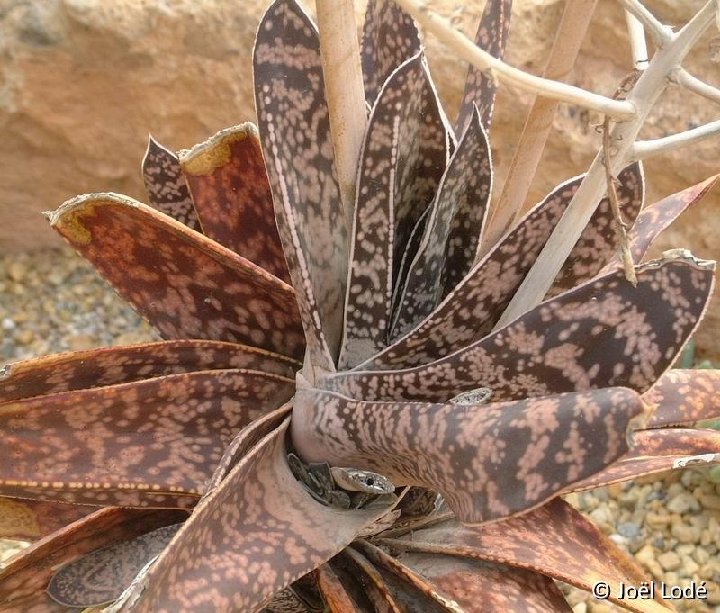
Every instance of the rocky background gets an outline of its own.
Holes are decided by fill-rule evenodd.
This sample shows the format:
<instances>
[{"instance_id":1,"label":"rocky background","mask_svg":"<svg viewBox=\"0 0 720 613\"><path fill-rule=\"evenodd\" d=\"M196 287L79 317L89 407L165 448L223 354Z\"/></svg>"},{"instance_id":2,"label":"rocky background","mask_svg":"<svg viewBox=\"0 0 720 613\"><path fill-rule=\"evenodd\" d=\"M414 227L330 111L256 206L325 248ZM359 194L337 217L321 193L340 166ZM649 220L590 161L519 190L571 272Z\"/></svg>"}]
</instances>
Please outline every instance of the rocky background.
<instances>
[{"instance_id":1,"label":"rocky background","mask_svg":"<svg viewBox=\"0 0 720 613\"><path fill-rule=\"evenodd\" d=\"M256 25L267 0L172 0L0 0L0 252L12 252L60 244L38 213L55 207L78 192L117 191L144 199L138 169L149 131L173 149L188 147L226 126L254 119L250 54ZM570 82L610 96L632 66L619 2L601 1ZM592 125L601 119L575 107L561 106L555 122L555 131L532 191L535 200L563 179L583 171L599 146L599 137ZM516 0L507 58L513 65L541 73L563 8L563 0ZM719 171L716 139L695 148L657 158L647 165L650 203ZM717 191L663 238L661 248L691 246L698 257L720 257L720 195ZM667 95L642 136L655 137L685 129L718 117L718 110L705 100L674 88ZM502 86L492 136L494 158L499 169L496 186L500 186L532 97ZM428 55L442 96L452 117L458 106L466 68L433 38L427 37ZM472 36L485 0L432 0L433 8L452 17L460 27ZM647 4L663 21L681 26L705 0L647 0ZM701 356L720 359L716 340L720 329L720 299L716 299L697 340ZM719 73L710 48L710 34L687 64L698 77L717 83Z\"/></svg>"}]
</instances>

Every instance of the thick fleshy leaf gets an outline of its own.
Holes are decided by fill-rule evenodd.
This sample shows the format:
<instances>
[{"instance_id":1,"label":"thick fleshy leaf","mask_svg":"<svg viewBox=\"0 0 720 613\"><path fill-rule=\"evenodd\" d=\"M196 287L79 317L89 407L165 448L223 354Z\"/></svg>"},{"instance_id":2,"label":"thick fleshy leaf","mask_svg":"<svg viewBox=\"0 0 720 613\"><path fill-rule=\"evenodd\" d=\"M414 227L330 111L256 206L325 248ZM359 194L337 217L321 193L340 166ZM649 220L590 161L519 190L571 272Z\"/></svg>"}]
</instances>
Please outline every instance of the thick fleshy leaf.
<instances>
[{"instance_id":1,"label":"thick fleshy leaf","mask_svg":"<svg viewBox=\"0 0 720 613\"><path fill-rule=\"evenodd\" d=\"M512 402L482 405L436 404L413 402L361 402L318 390L301 390L295 395L293 417L293 441L306 462L326 461L335 466L351 466L380 473L397 485L418 485L440 492L461 521L477 523L499 519L536 507L568 486L598 472L627 452L625 433L631 419L642 412L643 405L639 395L621 387L582 393L572 393Z\"/></svg>"},{"instance_id":2,"label":"thick fleshy leaf","mask_svg":"<svg viewBox=\"0 0 720 613\"><path fill-rule=\"evenodd\" d=\"M322 564L352 541L363 527L372 523L387 511L387 504L361 510L343 511L324 506L314 500L294 478L287 464L286 434L287 422L269 434L237 464L218 488L201 502L150 571L136 611L254 610L273 594Z\"/></svg>"},{"instance_id":3,"label":"thick fleshy leaf","mask_svg":"<svg viewBox=\"0 0 720 613\"><path fill-rule=\"evenodd\" d=\"M148 202L159 211L168 215L196 231L201 231L199 220L178 160L177 156L150 136L147 149L142 162L143 177L148 197Z\"/></svg>"},{"instance_id":4,"label":"thick fleshy leaf","mask_svg":"<svg viewBox=\"0 0 720 613\"><path fill-rule=\"evenodd\" d=\"M195 503L235 434L253 420L273 410L287 400L294 392L294 381L280 376L245 370L218 370L165 376L144 381L50 395L0 405L0 430L12 461L0 464L0 493L9 496L56 499L79 503L128 506L186 507Z\"/></svg>"},{"instance_id":5,"label":"thick fleshy leaf","mask_svg":"<svg viewBox=\"0 0 720 613\"><path fill-rule=\"evenodd\" d=\"M298 358L303 356L304 341L293 289L262 269L204 236L132 199L114 194L90 194L69 200L50 216L51 225L78 251L92 263L111 285L160 331L165 338L201 338L242 343Z\"/></svg>"},{"instance_id":6,"label":"thick fleshy leaf","mask_svg":"<svg viewBox=\"0 0 720 613\"><path fill-rule=\"evenodd\" d=\"M446 402L457 394L481 388L490 388L493 401L512 400L558 393L622 385L643 393L668 369L696 327L705 309L714 282L714 262L699 261L691 257L679 256L651 262L637 269L638 284L635 288L625 279L624 271L617 269L537 306L512 323L464 349L429 364L404 370L338 373L325 379L323 387L357 399L370 400L414 400Z\"/></svg>"},{"instance_id":7,"label":"thick fleshy leaf","mask_svg":"<svg viewBox=\"0 0 720 613\"><path fill-rule=\"evenodd\" d=\"M93 551L140 535L161 527L177 523L187 517L186 513L176 510L148 510L110 508L97 511L35 543L18 554L0 573L0 608L3 612L22 613L33 611L52 613L66 611L67 607L62 606L50 599L45 590L52 576L58 568Z\"/></svg>"},{"instance_id":8,"label":"thick fleshy leaf","mask_svg":"<svg viewBox=\"0 0 720 613\"><path fill-rule=\"evenodd\" d=\"M677 217L691 206L702 199L718 182L720 175L715 175L702 182L677 193L671 195L645 208L640 214L629 232L628 238L633 259L636 263L640 263L657 236L671 224Z\"/></svg>"},{"instance_id":9,"label":"thick fleshy leaf","mask_svg":"<svg viewBox=\"0 0 720 613\"><path fill-rule=\"evenodd\" d=\"M49 596L58 603L64 606L76 608L97 607L108 604L118 599L142 568L147 564L167 546L180 527L180 523L159 528L142 535L91 552L65 565L54 574L48 585L47 591Z\"/></svg>"},{"instance_id":10,"label":"thick fleshy leaf","mask_svg":"<svg viewBox=\"0 0 720 613\"><path fill-rule=\"evenodd\" d=\"M600 581L610 585L610 600L633 611L650 612L666 611L671 607L652 600L623 600L619 598L621 585L638 586L648 579L634 562L588 520L561 499L555 499L547 504L526 514L505 521L479 526L465 526L453 520L425 529L415 530L405 538L378 539L378 543L395 550L457 556L461 558L484 560L537 572L588 591Z\"/></svg>"},{"instance_id":11,"label":"thick fleshy leaf","mask_svg":"<svg viewBox=\"0 0 720 613\"><path fill-rule=\"evenodd\" d=\"M654 406L655 409L646 426L654 428L690 424L697 421L720 418L720 369L693 369L691 370L671 370L665 373L645 395L646 402Z\"/></svg>"},{"instance_id":12,"label":"thick fleshy leaf","mask_svg":"<svg viewBox=\"0 0 720 613\"><path fill-rule=\"evenodd\" d=\"M568 290L597 275L605 265L616 257L620 244L613 212L608 199L604 198L598 206L563 266L547 296L554 296ZM617 195L623 221L630 226L634 223L643 206L645 189L643 168L640 162L636 162L625 168L618 176Z\"/></svg>"},{"instance_id":13,"label":"thick fleshy leaf","mask_svg":"<svg viewBox=\"0 0 720 613\"><path fill-rule=\"evenodd\" d=\"M191 192L204 234L288 283L289 275L276 225L272 196L256 127L251 122L219 131L209 139L187 151L180 152L179 161Z\"/></svg>"},{"instance_id":14,"label":"thick fleshy leaf","mask_svg":"<svg viewBox=\"0 0 720 613\"><path fill-rule=\"evenodd\" d=\"M458 137L462 135L471 121L474 104L479 109L483 126L488 132L491 124L497 86L495 78L490 74L470 65L467 74L464 93L455 131ZM475 44L496 58L502 59L507 41L511 16L512 0L487 0L475 38Z\"/></svg>"},{"instance_id":15,"label":"thick fleshy leaf","mask_svg":"<svg viewBox=\"0 0 720 613\"><path fill-rule=\"evenodd\" d=\"M495 613L527 613L570 612L570 608L559 590L549 577L523 569L511 568L487 562L444 555L416 553L405 553L395 558L365 542L362 549L377 564L383 566L440 603L446 605L448 611Z\"/></svg>"},{"instance_id":16,"label":"thick fleshy leaf","mask_svg":"<svg viewBox=\"0 0 720 613\"><path fill-rule=\"evenodd\" d=\"M308 345L308 360L322 370L334 370L339 349L348 265L348 231L335 171L318 36L315 26L294 0L275 0L263 17L259 26L254 52L255 93L259 128L276 210L277 223L299 304Z\"/></svg>"},{"instance_id":17,"label":"thick fleshy leaf","mask_svg":"<svg viewBox=\"0 0 720 613\"><path fill-rule=\"evenodd\" d=\"M0 497L0 538L33 541L44 537L83 517L94 511L92 507L45 501L24 499L15 499Z\"/></svg>"},{"instance_id":18,"label":"thick fleshy leaf","mask_svg":"<svg viewBox=\"0 0 720 613\"><path fill-rule=\"evenodd\" d=\"M0 370L0 403L51 394L131 382L159 376L204 370L221 369L250 369L292 378L302 364L289 358L260 349L224 342L201 340L178 340L119 347L100 348L52 355L9 364Z\"/></svg>"},{"instance_id":19,"label":"thick fleshy leaf","mask_svg":"<svg viewBox=\"0 0 720 613\"><path fill-rule=\"evenodd\" d=\"M372 107L382 86L393 71L404 62L421 51L420 37L415 21L395 3L389 0L369 0L366 10L363 31L361 54L366 102Z\"/></svg>"},{"instance_id":20,"label":"thick fleshy leaf","mask_svg":"<svg viewBox=\"0 0 720 613\"><path fill-rule=\"evenodd\" d=\"M403 283L399 276L401 259L408 246L411 233L432 200L446 165L448 153L448 131L423 56L417 55L396 69L383 87L371 113L359 163L358 184L342 352L340 362L341 368L358 364L383 348L389 334L393 289Z\"/></svg>"},{"instance_id":21,"label":"thick fleshy leaf","mask_svg":"<svg viewBox=\"0 0 720 613\"><path fill-rule=\"evenodd\" d=\"M633 436L633 444L629 452L619 461L609 466L599 473L577 484L567 491L577 491L599 487L648 475L661 473L690 466L707 466L713 464L720 464L720 432L709 429L663 428L636 431Z\"/></svg>"},{"instance_id":22,"label":"thick fleshy leaf","mask_svg":"<svg viewBox=\"0 0 720 613\"><path fill-rule=\"evenodd\" d=\"M480 122L480 118L476 109L470 124L451 160L439 186L437 195L433 201L422 241L410 267L392 334L396 336L404 334L433 311L448 288L454 287L469 271L473 264L491 192L492 174L490 146Z\"/></svg>"},{"instance_id":23,"label":"thick fleshy leaf","mask_svg":"<svg viewBox=\"0 0 720 613\"><path fill-rule=\"evenodd\" d=\"M576 192L583 178L579 176L558 186L537 205L476 264L469 273L444 299L440 306L415 329L360 367L364 370L411 367L432 361L468 346L488 334L500 318ZM607 201L603 199L590 223L589 227L600 227L612 222ZM621 198L626 199L626 192L634 193L633 189L625 190L622 181L618 189ZM632 173L624 171L620 175L621 179L632 178ZM584 250L582 238L574 249Z\"/></svg>"}]
</instances>

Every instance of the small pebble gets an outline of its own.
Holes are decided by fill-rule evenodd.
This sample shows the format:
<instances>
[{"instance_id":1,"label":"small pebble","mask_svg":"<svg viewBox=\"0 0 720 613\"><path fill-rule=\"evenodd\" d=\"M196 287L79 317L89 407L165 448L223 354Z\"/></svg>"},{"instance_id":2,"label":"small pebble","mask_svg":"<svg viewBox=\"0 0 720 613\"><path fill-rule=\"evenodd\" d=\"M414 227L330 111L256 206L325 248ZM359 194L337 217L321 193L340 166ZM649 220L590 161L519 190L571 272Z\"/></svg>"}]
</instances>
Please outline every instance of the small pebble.
<instances>
[{"instance_id":1,"label":"small pebble","mask_svg":"<svg viewBox=\"0 0 720 613\"><path fill-rule=\"evenodd\" d=\"M668 551L659 555L657 559L658 562L665 571L672 571L676 570L680 567L681 561L680 556L676 553L672 551Z\"/></svg>"}]
</instances>

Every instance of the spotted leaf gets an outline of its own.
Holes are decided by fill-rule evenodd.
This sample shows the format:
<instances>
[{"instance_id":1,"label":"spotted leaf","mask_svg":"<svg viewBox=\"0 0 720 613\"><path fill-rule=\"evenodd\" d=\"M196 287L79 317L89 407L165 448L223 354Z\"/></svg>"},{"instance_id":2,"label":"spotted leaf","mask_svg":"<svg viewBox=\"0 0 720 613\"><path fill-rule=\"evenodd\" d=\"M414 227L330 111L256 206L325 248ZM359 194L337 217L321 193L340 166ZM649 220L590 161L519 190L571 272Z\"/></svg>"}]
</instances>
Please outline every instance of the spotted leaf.
<instances>
[{"instance_id":1,"label":"spotted leaf","mask_svg":"<svg viewBox=\"0 0 720 613\"><path fill-rule=\"evenodd\" d=\"M318 34L315 26L294 0L275 0L261 20L254 50L255 92L259 129L275 204L277 223L299 304L308 345L308 360L322 370L334 370L339 349L348 265L348 234L334 166Z\"/></svg>"},{"instance_id":2,"label":"spotted leaf","mask_svg":"<svg viewBox=\"0 0 720 613\"><path fill-rule=\"evenodd\" d=\"M524 569L512 568L477 560L458 558L446 555L433 555L418 553L404 553L395 558L386 554L380 549L365 542L363 549L377 563L405 580L443 606L443 611L478 611L481 603L481 610L490 613L512 612L523 613L570 612L570 607L552 580L545 576Z\"/></svg>"},{"instance_id":3,"label":"spotted leaf","mask_svg":"<svg viewBox=\"0 0 720 613\"><path fill-rule=\"evenodd\" d=\"M422 241L410 267L393 331L393 336L403 335L433 311L444 294L465 276L472 266L486 213L491 191L492 177L490 147L476 110L471 122L451 160L438 188L438 192L432 204Z\"/></svg>"},{"instance_id":4,"label":"spotted leaf","mask_svg":"<svg viewBox=\"0 0 720 613\"><path fill-rule=\"evenodd\" d=\"M15 499L0 497L0 538L33 541L40 539L65 526L74 522L95 510L93 507L67 504L53 501L47 501L23 499Z\"/></svg>"},{"instance_id":5,"label":"spotted leaf","mask_svg":"<svg viewBox=\"0 0 720 613\"><path fill-rule=\"evenodd\" d=\"M57 569L95 550L126 540L131 539L155 529L182 521L187 517L185 512L177 510L149 510L107 508L95 512L33 544L14 557L6 567L0 571L0 609L5 613L23 613L38 611L50 613L67 611L67 607L59 604L51 599L45 590L52 576Z\"/></svg>"},{"instance_id":6,"label":"spotted leaf","mask_svg":"<svg viewBox=\"0 0 720 613\"><path fill-rule=\"evenodd\" d=\"M630 450L622 459L595 475L575 485L571 490L576 491L591 489L648 475L662 473L675 469L680 469L690 466L707 466L713 464L720 464L720 432L708 429L668 428L642 430L636 431L633 436L633 444Z\"/></svg>"},{"instance_id":7,"label":"spotted leaf","mask_svg":"<svg viewBox=\"0 0 720 613\"><path fill-rule=\"evenodd\" d=\"M526 514L503 521L479 526L465 526L452 519L432 527L416 530L404 538L378 539L378 543L393 550L455 556L460 558L481 560L533 571L589 591L600 581L610 585L610 600L630 610L648 613L656 613L671 610L671 605L651 600L631 600L619 598L621 584L637 586L648 579L637 565L589 521L562 500L556 499Z\"/></svg>"},{"instance_id":8,"label":"spotted leaf","mask_svg":"<svg viewBox=\"0 0 720 613\"><path fill-rule=\"evenodd\" d=\"M326 378L323 385L328 389L362 400L401 400L446 401L458 394L483 387L491 389L493 402L622 385L643 393L668 369L696 327L706 307L714 282L714 262L699 261L691 257L676 257L647 263L637 270L638 284L635 288L624 278L624 271L617 269L539 305L509 325L450 355L425 365L401 370L340 373Z\"/></svg>"},{"instance_id":9,"label":"spotted leaf","mask_svg":"<svg viewBox=\"0 0 720 613\"><path fill-rule=\"evenodd\" d=\"M620 244L613 212L608 199L604 197L599 204L566 261L548 293L548 297L562 293L597 275L605 265L616 257ZM643 206L644 198L644 176L641 162L636 162L625 168L618 176L618 184L616 190L621 214L624 222L630 226L634 223Z\"/></svg>"},{"instance_id":10,"label":"spotted leaf","mask_svg":"<svg viewBox=\"0 0 720 613\"><path fill-rule=\"evenodd\" d=\"M488 132L491 124L497 86L495 80L491 74L484 72L471 65L467 74L462 102L455 131L458 136L462 135L470 123L474 104L479 109L484 129ZM487 0L475 38L476 45L498 59L502 59L507 41L511 16L512 0Z\"/></svg>"},{"instance_id":11,"label":"spotted leaf","mask_svg":"<svg viewBox=\"0 0 720 613\"><path fill-rule=\"evenodd\" d=\"M253 420L278 407L292 395L295 386L292 379L246 370L218 370L165 376L144 381L50 395L0 405L0 429L4 434L4 443L14 461L0 465L0 494L12 496L54 499L103 505L179 507L192 506L203 492L226 447L236 433Z\"/></svg>"},{"instance_id":12,"label":"spotted leaf","mask_svg":"<svg viewBox=\"0 0 720 613\"><path fill-rule=\"evenodd\" d=\"M537 506L568 486L600 471L628 451L624 435L630 419L644 409L638 394L622 388L606 389L485 405L434 404L406 402L383 403L354 401L339 395L320 391L298 391L294 400L293 435L297 448L306 461L325 461L337 466L353 466L383 474L396 485L418 485L440 492L461 521L479 523L509 516Z\"/></svg>"},{"instance_id":13,"label":"spotted leaf","mask_svg":"<svg viewBox=\"0 0 720 613\"><path fill-rule=\"evenodd\" d=\"M411 232L430 203L446 164L448 135L423 57L419 54L396 69L384 86L372 111L360 156L357 195L345 318L344 337L340 367L357 364L383 348L389 333L393 287L401 283L398 279L401 258L408 246Z\"/></svg>"},{"instance_id":14,"label":"spotted leaf","mask_svg":"<svg viewBox=\"0 0 720 613\"><path fill-rule=\"evenodd\" d=\"M340 511L317 503L293 477L287 464L285 440L288 421L284 425L270 433L237 464L219 487L202 501L149 572L147 584L135 611L184 610L253 610L278 591L323 563L351 542L361 528L373 522L387 511L387 506L354 511Z\"/></svg>"},{"instance_id":15,"label":"spotted leaf","mask_svg":"<svg viewBox=\"0 0 720 613\"><path fill-rule=\"evenodd\" d=\"M264 270L202 235L134 200L113 194L93 194L73 198L49 216L51 225L77 250L94 265L107 281L167 338L201 338L248 344L296 358L303 356L304 341L293 289Z\"/></svg>"},{"instance_id":16,"label":"spotted leaf","mask_svg":"<svg viewBox=\"0 0 720 613\"><path fill-rule=\"evenodd\" d=\"M149 203L159 211L166 214L196 231L201 231L199 220L185 180L183 176L177 156L150 136L147 149L142 162L142 170Z\"/></svg>"},{"instance_id":17,"label":"spotted leaf","mask_svg":"<svg viewBox=\"0 0 720 613\"><path fill-rule=\"evenodd\" d=\"M116 601L145 565L162 552L181 525L177 524L159 528L130 540L123 541L91 552L67 564L54 574L49 583L47 590L48 595L60 605L75 608L99 607Z\"/></svg>"},{"instance_id":18,"label":"spotted leaf","mask_svg":"<svg viewBox=\"0 0 720 613\"><path fill-rule=\"evenodd\" d=\"M51 394L132 382L159 376L204 370L221 369L250 369L291 378L300 367L300 363L281 355L252 347L215 341L199 340L177 340L127 346L94 349L51 355L6 365L0 372L0 403Z\"/></svg>"},{"instance_id":19,"label":"spotted leaf","mask_svg":"<svg viewBox=\"0 0 720 613\"><path fill-rule=\"evenodd\" d=\"M697 421L720 418L720 370L714 369L695 369L691 370L671 370L665 373L651 389L645 394L646 401L654 407L654 411L647 423L648 427L654 428L690 424Z\"/></svg>"},{"instance_id":20,"label":"spotted leaf","mask_svg":"<svg viewBox=\"0 0 720 613\"><path fill-rule=\"evenodd\" d=\"M421 49L420 35L413 19L391 0L369 0L366 10L363 31L361 55L366 102L372 107L382 86L393 71L404 62L419 53Z\"/></svg>"},{"instance_id":21,"label":"spotted leaf","mask_svg":"<svg viewBox=\"0 0 720 613\"><path fill-rule=\"evenodd\" d=\"M225 246L284 281L289 282L289 275L275 221L272 196L256 127L249 122L219 132L205 142L179 154L179 161L188 184L204 232L207 236Z\"/></svg>"}]
</instances>

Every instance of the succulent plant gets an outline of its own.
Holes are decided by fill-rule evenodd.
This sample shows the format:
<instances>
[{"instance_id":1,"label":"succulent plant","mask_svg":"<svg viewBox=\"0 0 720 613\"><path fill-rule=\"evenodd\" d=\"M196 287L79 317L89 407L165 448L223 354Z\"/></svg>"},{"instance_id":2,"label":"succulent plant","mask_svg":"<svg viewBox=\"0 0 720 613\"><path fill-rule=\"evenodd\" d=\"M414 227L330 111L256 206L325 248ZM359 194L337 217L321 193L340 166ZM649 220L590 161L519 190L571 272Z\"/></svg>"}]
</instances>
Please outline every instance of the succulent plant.
<instances>
[{"instance_id":1,"label":"succulent plant","mask_svg":"<svg viewBox=\"0 0 720 613\"><path fill-rule=\"evenodd\" d=\"M720 370L669 370L703 315L713 284L714 266L682 250L642 263L656 235L712 187L717 177L643 208L644 178L637 162L620 173L619 194L637 272L637 287L624 279L610 204L602 201L545 301L505 327L496 324L583 178L561 183L484 254L479 249L493 181L488 133L496 90L492 79L471 69L457 126L451 127L437 99L413 21L393 4L370 0L362 52L369 116L361 155L352 225L348 226L335 175L317 32L295 0L276 0L261 20L254 55L258 123L227 129L178 156L151 140L143 167L151 207L114 193L79 196L49 215L51 224L166 339L159 342L62 354L8 365L0 382L0 427L9 459L0 465L0 535L37 540L0 571L0 608L5 611L50 611L106 605L132 611L511 611L570 610L553 579L588 590L599 580L610 584L610 599L635 611L659 611L671 606L658 600L619 600L617 586L643 582L643 571L560 495L685 466L720 453L720 433L693 424L719 415ZM489 0L476 42L499 57L508 31L509 0Z\"/></svg>"}]
</instances>

